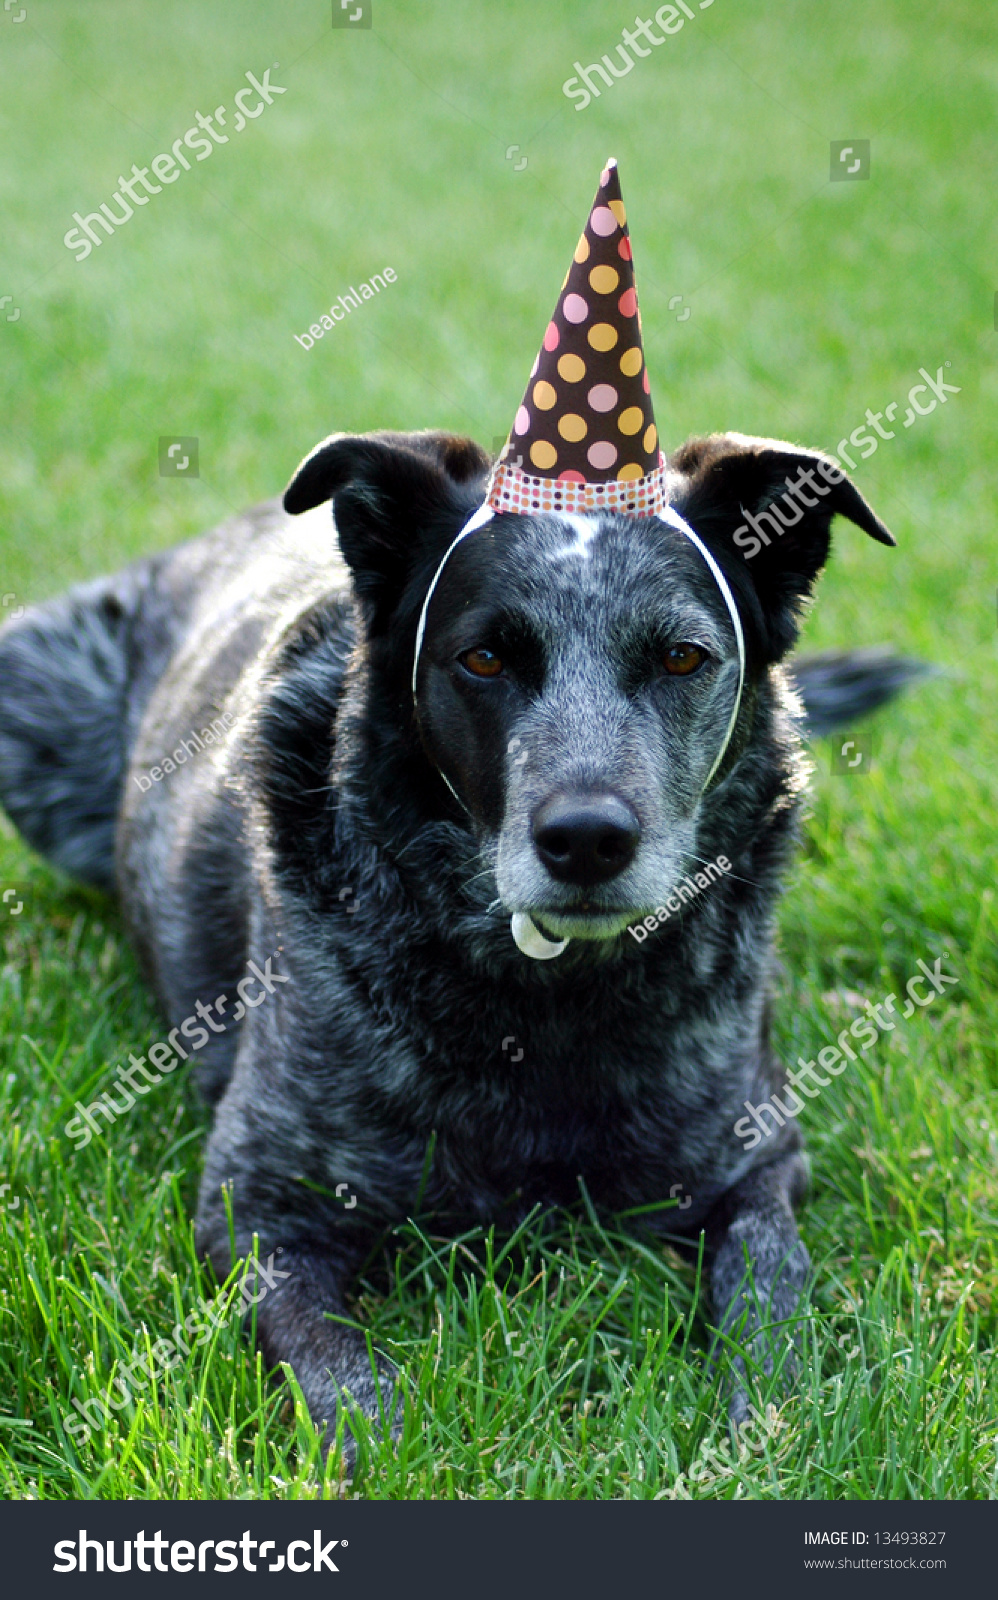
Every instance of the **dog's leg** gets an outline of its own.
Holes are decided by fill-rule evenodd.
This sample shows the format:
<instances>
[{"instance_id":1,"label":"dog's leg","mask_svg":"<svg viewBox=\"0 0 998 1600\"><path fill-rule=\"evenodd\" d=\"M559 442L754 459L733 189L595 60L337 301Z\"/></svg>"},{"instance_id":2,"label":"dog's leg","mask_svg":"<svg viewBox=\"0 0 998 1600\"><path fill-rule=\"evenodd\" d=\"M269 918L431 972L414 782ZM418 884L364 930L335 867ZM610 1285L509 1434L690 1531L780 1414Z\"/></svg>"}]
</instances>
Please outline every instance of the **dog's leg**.
<instances>
[{"instance_id":1,"label":"dog's leg","mask_svg":"<svg viewBox=\"0 0 998 1600\"><path fill-rule=\"evenodd\" d=\"M258 1336L266 1361L273 1366L284 1360L292 1367L314 1422L320 1430L326 1425L324 1447L334 1444L338 1404L353 1405L377 1422L383 1419L395 1433L402 1411L397 1369L382 1355L376 1354L377 1371L373 1370L366 1339L361 1332L330 1317L347 1315L344 1293L352 1273L325 1257L292 1247L280 1256L281 1269L289 1274L279 1293L263 1301L258 1308ZM352 1465L355 1449L349 1429L344 1430L343 1450L348 1463Z\"/></svg>"},{"instance_id":2,"label":"dog's leg","mask_svg":"<svg viewBox=\"0 0 998 1600\"><path fill-rule=\"evenodd\" d=\"M374 1371L364 1334L333 1319L347 1315L346 1291L359 1263L360 1250L338 1259L304 1244L279 1247L267 1259L261 1242L255 1283L263 1290L253 1297L257 1320L257 1339L269 1367L285 1362L291 1365L326 1451L334 1445L339 1404L359 1409L377 1423L384 1420L397 1435L402 1411L398 1371L384 1356L376 1354ZM226 1275L231 1264L228 1241L209 1252L218 1275ZM344 1431L343 1454L351 1469L357 1451L349 1427Z\"/></svg>"},{"instance_id":3,"label":"dog's leg","mask_svg":"<svg viewBox=\"0 0 998 1600\"><path fill-rule=\"evenodd\" d=\"M797 1345L795 1323L810 1274L810 1258L797 1233L794 1210L806 1190L806 1170L802 1156L795 1152L751 1173L730 1189L708 1221L707 1238L712 1253L711 1288L719 1330L717 1355L723 1345L723 1335L730 1335L742 1345L765 1374L770 1375L790 1344ZM730 1416L737 1425L744 1421L750 1411L744 1361L739 1356L734 1362ZM791 1379L795 1364L792 1352L785 1360L784 1376Z\"/></svg>"}]
</instances>

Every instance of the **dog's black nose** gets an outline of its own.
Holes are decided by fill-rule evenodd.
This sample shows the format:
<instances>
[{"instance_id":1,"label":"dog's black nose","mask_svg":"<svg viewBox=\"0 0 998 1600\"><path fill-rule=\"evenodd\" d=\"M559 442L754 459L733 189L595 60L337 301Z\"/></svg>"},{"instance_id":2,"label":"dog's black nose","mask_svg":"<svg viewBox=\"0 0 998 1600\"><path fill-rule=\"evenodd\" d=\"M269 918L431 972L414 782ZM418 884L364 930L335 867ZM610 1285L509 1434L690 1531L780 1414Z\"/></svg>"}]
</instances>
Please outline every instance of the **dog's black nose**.
<instances>
[{"instance_id":1,"label":"dog's black nose","mask_svg":"<svg viewBox=\"0 0 998 1600\"><path fill-rule=\"evenodd\" d=\"M632 807L614 795L602 794L585 796L557 796L545 802L535 814L532 826L533 839L538 855L550 873L558 880L589 886L608 881L623 871L632 861L640 840L640 822Z\"/></svg>"}]
</instances>

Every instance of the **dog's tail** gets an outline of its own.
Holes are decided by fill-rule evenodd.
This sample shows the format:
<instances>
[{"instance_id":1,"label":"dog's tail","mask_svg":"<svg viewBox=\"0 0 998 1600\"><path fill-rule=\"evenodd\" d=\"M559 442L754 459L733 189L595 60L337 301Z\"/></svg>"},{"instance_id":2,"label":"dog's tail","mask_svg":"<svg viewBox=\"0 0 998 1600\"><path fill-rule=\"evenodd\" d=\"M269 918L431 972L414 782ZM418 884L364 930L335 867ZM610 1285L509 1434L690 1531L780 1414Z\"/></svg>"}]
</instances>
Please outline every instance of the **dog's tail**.
<instances>
[{"instance_id":1,"label":"dog's tail","mask_svg":"<svg viewBox=\"0 0 998 1600\"><path fill-rule=\"evenodd\" d=\"M134 572L128 569L117 577L86 583L6 624L0 632L0 802L27 841L74 877L108 890L113 887L115 829L126 763L129 642L140 595Z\"/></svg>"},{"instance_id":2,"label":"dog's tail","mask_svg":"<svg viewBox=\"0 0 998 1600\"><path fill-rule=\"evenodd\" d=\"M892 699L911 683L923 678L936 675L939 670L935 665L895 655L889 646L880 645L851 651L832 651L801 658L792 663L792 674L804 704L807 733L821 737L838 727L850 724Z\"/></svg>"}]
</instances>

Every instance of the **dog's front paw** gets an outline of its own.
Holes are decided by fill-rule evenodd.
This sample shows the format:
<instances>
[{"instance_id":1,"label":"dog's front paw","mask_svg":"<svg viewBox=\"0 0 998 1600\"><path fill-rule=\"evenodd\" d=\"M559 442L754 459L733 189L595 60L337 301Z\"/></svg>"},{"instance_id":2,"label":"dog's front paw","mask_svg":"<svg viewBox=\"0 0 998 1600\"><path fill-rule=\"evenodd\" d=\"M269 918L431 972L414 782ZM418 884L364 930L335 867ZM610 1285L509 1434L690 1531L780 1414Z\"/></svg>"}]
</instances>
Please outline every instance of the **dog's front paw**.
<instances>
[{"instance_id":1,"label":"dog's front paw","mask_svg":"<svg viewBox=\"0 0 998 1600\"><path fill-rule=\"evenodd\" d=\"M306 1376L296 1373L311 1418L318 1432L323 1455L328 1455L338 1448L348 1475L352 1478L358 1453L358 1434L370 1432L376 1440L379 1436L396 1445L402 1437L404 1413L403 1377L399 1369L384 1356L376 1356L377 1372L372 1372L365 1348L362 1357L359 1351L349 1373L327 1367Z\"/></svg>"},{"instance_id":2,"label":"dog's front paw","mask_svg":"<svg viewBox=\"0 0 998 1600\"><path fill-rule=\"evenodd\" d=\"M757 1303L740 1297L730 1309L712 1351L712 1363L716 1368L726 1360L725 1391L727 1396L729 1421L736 1429L745 1423L754 1405L761 1400L780 1400L790 1394L796 1386L801 1367L802 1323L805 1314L804 1293L799 1287L779 1286L769 1302L764 1320Z\"/></svg>"}]
</instances>

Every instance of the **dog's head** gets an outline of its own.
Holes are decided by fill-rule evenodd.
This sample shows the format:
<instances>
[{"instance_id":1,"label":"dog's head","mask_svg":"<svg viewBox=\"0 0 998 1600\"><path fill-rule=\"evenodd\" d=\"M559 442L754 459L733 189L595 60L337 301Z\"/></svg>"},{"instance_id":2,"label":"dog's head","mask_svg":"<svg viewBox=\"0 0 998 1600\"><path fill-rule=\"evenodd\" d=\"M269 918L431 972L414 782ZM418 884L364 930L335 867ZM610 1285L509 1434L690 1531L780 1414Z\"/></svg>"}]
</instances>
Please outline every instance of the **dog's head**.
<instances>
[{"instance_id":1,"label":"dog's head","mask_svg":"<svg viewBox=\"0 0 998 1600\"><path fill-rule=\"evenodd\" d=\"M470 816L505 913L525 913L551 937L606 941L667 899L696 861L704 791L733 714L739 671L735 633L727 605L704 557L682 532L654 518L607 514L500 515L457 545L442 569L427 611L414 703L411 682L417 622L432 578L452 541L483 497L489 459L471 441L440 434L378 434L325 440L301 465L285 495L285 509L296 514L332 497L338 534L362 610L379 700L445 778ZM832 515L842 514L885 545L895 540L831 459L788 444L731 434L690 441L670 460L673 504L711 551L735 599L745 639L749 688L792 647L817 574L828 556ZM737 767L751 730L753 695L748 694L710 795ZM434 792L440 812L451 804L440 785Z\"/></svg>"}]
</instances>

